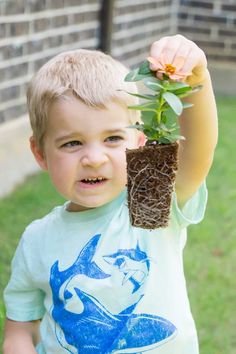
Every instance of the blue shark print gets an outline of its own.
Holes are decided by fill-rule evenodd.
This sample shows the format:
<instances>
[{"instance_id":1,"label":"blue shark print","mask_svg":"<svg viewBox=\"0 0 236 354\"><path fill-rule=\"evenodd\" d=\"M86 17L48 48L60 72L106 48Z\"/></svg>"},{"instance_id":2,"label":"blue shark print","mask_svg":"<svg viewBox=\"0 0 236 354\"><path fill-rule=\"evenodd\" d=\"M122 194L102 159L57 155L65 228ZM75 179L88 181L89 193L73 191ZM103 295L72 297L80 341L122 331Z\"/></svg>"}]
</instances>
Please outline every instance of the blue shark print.
<instances>
[{"instance_id":1,"label":"blue shark print","mask_svg":"<svg viewBox=\"0 0 236 354\"><path fill-rule=\"evenodd\" d=\"M67 352L75 354L102 354L125 353L139 353L150 350L164 344L176 335L176 328L171 322L161 317L148 314L137 314L133 313L137 305L143 297L142 286L149 273L150 261L145 252L141 251L138 245L132 250L119 249L116 253L104 256L104 261L122 273L122 279L121 287L128 282L132 285L126 288L131 290L127 297L133 293L139 293L135 301L118 313L112 313L92 292L84 291L83 284L91 283L91 290L103 282L107 284L112 274L107 274L93 261L99 240L101 235L95 235L84 247L73 264L65 270L60 271L58 260L52 265L50 277L50 284L52 291L53 301L52 316L55 322L55 330L58 342ZM102 291L106 292L106 286Z\"/></svg>"},{"instance_id":2,"label":"blue shark print","mask_svg":"<svg viewBox=\"0 0 236 354\"><path fill-rule=\"evenodd\" d=\"M113 265L113 266L118 268L120 272L123 272L124 276L123 285L127 281L132 282L134 287L133 293L137 291L144 282L148 274L150 267L150 261L145 252L141 251L138 245L137 245L136 249L130 249L128 250L124 249L120 249L114 254L102 257L109 263Z\"/></svg>"}]
</instances>

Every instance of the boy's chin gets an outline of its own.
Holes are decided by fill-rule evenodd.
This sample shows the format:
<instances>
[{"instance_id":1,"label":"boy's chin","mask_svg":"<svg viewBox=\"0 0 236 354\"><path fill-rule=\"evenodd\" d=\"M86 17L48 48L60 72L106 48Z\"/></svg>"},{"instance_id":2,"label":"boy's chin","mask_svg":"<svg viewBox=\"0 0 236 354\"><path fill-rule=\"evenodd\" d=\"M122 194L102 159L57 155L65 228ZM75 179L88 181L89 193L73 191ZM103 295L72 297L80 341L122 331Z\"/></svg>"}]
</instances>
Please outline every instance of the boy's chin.
<instances>
[{"instance_id":1,"label":"boy's chin","mask_svg":"<svg viewBox=\"0 0 236 354\"><path fill-rule=\"evenodd\" d=\"M77 203L71 201L67 206L66 210L69 212L76 212L89 210L94 208L97 206L90 207L81 205Z\"/></svg>"},{"instance_id":2,"label":"boy's chin","mask_svg":"<svg viewBox=\"0 0 236 354\"><path fill-rule=\"evenodd\" d=\"M109 202L109 201L100 202L96 203L92 203L91 205L82 205L72 201L67 205L67 211L72 212L77 212L89 210L100 207L105 204Z\"/></svg>"},{"instance_id":3,"label":"boy's chin","mask_svg":"<svg viewBox=\"0 0 236 354\"><path fill-rule=\"evenodd\" d=\"M117 191L117 193L109 197L111 198L103 198L96 200L90 201L90 203L82 204L78 203L74 201L70 201L67 206L66 210L70 212L77 212L84 211L100 207L110 202L118 197L122 191L121 189L121 191Z\"/></svg>"}]
</instances>

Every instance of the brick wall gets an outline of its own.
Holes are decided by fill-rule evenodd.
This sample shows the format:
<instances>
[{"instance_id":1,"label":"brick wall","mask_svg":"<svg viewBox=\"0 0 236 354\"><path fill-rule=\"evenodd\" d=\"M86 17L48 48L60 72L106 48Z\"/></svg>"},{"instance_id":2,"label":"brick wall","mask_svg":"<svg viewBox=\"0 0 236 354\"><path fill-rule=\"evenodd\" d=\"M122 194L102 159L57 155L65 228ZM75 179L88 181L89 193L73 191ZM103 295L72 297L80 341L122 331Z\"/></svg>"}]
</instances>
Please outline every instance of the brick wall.
<instances>
[{"instance_id":1,"label":"brick wall","mask_svg":"<svg viewBox=\"0 0 236 354\"><path fill-rule=\"evenodd\" d=\"M226 67L231 66L236 68L236 0L199 0L195 1L187 0L181 0L179 5L178 18L178 32L187 36L198 44L206 53L211 66L215 64L220 64Z\"/></svg>"},{"instance_id":2,"label":"brick wall","mask_svg":"<svg viewBox=\"0 0 236 354\"><path fill-rule=\"evenodd\" d=\"M98 46L99 17L101 1L93 0L81 1L73 0L0 0L0 122L7 121L21 116L26 113L25 98L25 93L27 82L35 71L46 61L53 56L62 51L79 47L90 48L94 48Z\"/></svg>"},{"instance_id":3,"label":"brick wall","mask_svg":"<svg viewBox=\"0 0 236 354\"><path fill-rule=\"evenodd\" d=\"M51 57L62 51L80 47L87 48L99 48L100 22L100 13L103 2L102 0L7 0L0 0L0 123L20 117L26 113L25 94L27 83L36 70ZM112 35L112 46L111 51L114 56L122 60L128 65L140 62L151 41L167 33L174 27L176 18L175 13L172 9L174 1L170 0L145 0L114 0L114 13Z\"/></svg>"}]
</instances>

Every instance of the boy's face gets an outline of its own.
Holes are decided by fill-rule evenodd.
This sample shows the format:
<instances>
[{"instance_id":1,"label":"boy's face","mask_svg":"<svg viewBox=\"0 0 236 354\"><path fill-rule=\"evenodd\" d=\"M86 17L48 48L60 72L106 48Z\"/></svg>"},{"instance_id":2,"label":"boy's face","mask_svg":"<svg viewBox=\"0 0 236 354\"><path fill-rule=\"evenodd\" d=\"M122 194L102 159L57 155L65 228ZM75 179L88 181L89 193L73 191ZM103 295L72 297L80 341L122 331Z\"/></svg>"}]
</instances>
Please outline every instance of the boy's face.
<instances>
[{"instance_id":1,"label":"boy's face","mask_svg":"<svg viewBox=\"0 0 236 354\"><path fill-rule=\"evenodd\" d=\"M31 144L32 150L37 160L42 168L48 171L52 181L58 192L71 202L67 209L71 211L78 211L100 206L112 200L119 195L124 188L127 182L126 163L126 157L125 152L126 148L136 148L144 142L142 136L138 135L135 129L127 128L130 124L127 110L118 104L110 102L106 109L98 109L89 107L78 99L71 97L67 100L62 100L54 103L50 109L48 126L44 141L44 151L43 155L39 152L32 139Z\"/></svg>"}]
</instances>

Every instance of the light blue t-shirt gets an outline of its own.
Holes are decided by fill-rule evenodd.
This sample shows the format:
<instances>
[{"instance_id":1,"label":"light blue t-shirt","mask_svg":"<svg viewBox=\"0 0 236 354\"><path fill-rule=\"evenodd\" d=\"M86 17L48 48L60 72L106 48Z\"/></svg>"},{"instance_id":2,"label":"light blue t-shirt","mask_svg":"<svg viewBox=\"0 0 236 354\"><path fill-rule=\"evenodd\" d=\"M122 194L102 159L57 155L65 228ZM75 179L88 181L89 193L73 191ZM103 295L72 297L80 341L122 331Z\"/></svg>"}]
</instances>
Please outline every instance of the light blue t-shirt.
<instances>
[{"instance_id":1,"label":"light blue t-shirt","mask_svg":"<svg viewBox=\"0 0 236 354\"><path fill-rule=\"evenodd\" d=\"M201 221L204 215L207 197L205 183L180 211L174 195L172 206L171 218L169 227L150 231L131 226L127 206L127 191L122 192L117 199L100 207L81 212L68 212L65 205L56 208L45 217L30 224L26 229L16 251L12 264L12 275L4 294L8 318L17 321L26 321L42 319L40 328L41 340L36 351L41 354L59 354L68 353L91 354L131 353L182 354L198 354L198 342L194 323L189 305L183 268L182 254L186 239L186 227Z\"/></svg>"}]
</instances>

